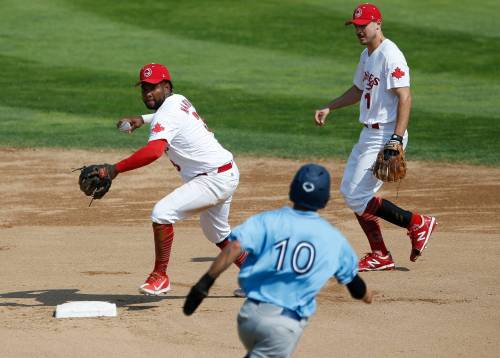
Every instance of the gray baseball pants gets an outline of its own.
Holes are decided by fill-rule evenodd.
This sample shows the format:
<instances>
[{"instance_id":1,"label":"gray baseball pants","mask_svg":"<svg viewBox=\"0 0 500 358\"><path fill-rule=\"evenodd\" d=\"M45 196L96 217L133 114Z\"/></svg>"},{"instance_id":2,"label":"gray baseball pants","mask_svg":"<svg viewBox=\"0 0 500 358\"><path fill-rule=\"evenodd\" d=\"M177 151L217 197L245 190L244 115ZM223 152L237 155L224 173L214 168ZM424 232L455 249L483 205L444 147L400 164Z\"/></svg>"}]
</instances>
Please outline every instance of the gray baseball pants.
<instances>
[{"instance_id":1,"label":"gray baseball pants","mask_svg":"<svg viewBox=\"0 0 500 358\"><path fill-rule=\"evenodd\" d=\"M283 358L290 357L295 348L300 338L307 323L307 319L301 319L288 314L287 310L273 304L258 302L247 299L241 308L237 319L239 336L248 353L246 357L252 357Z\"/></svg>"}]
</instances>

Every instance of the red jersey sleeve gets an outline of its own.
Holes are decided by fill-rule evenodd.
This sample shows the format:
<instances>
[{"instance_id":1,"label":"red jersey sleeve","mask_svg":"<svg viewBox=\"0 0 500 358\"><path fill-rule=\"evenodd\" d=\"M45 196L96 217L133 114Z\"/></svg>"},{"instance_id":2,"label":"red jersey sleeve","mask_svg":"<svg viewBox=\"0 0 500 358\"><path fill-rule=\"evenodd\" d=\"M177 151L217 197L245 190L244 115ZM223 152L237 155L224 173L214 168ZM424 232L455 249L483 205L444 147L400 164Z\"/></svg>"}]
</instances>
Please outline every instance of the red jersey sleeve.
<instances>
[{"instance_id":1,"label":"red jersey sleeve","mask_svg":"<svg viewBox=\"0 0 500 358\"><path fill-rule=\"evenodd\" d=\"M161 139L148 142L148 144L138 150L129 157L115 164L116 169L120 173L132 170L149 164L161 157L165 150L168 144L167 140Z\"/></svg>"}]
</instances>

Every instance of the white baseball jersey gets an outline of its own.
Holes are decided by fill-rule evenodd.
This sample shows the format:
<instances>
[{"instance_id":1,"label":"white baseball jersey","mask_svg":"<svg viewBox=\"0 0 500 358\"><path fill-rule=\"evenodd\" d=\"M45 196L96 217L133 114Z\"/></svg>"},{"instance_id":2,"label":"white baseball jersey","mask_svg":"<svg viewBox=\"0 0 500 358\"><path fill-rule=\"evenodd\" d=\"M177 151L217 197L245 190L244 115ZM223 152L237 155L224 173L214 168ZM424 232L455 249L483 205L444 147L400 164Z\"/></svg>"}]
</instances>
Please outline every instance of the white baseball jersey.
<instances>
[{"instance_id":1,"label":"white baseball jersey","mask_svg":"<svg viewBox=\"0 0 500 358\"><path fill-rule=\"evenodd\" d=\"M214 134L208 130L202 118L198 115L194 106L184 96L177 94L173 94L168 97L152 117L150 125L150 132L149 141L164 139L168 142L166 153L173 164L180 172L182 177L186 180L194 177L199 174L211 172L233 160L232 154L221 146L214 136ZM149 122L150 116L143 116L144 122Z\"/></svg>"},{"instance_id":2,"label":"white baseball jersey","mask_svg":"<svg viewBox=\"0 0 500 358\"><path fill-rule=\"evenodd\" d=\"M368 49L365 49L360 56L360 60L355 73L353 82L355 86L363 91L360 103L360 112L359 121L364 124L370 125L376 123L389 123L396 120L397 114L398 98L390 89L410 86L410 78L409 69L404 56L395 43L386 38L369 56Z\"/></svg>"}]
</instances>

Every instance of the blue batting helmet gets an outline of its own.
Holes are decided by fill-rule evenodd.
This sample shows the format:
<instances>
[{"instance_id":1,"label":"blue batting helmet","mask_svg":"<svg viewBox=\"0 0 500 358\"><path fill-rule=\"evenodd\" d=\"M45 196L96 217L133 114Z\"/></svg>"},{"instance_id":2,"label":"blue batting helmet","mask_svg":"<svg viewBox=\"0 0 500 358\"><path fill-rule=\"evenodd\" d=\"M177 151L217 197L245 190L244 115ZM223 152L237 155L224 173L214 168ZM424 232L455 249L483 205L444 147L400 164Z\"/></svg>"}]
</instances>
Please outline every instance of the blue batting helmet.
<instances>
[{"instance_id":1,"label":"blue batting helmet","mask_svg":"<svg viewBox=\"0 0 500 358\"><path fill-rule=\"evenodd\" d=\"M317 210L325 207L330 197L330 175L326 168L320 165L310 163L303 166L299 169L290 185L289 197L291 201L300 206L312 210Z\"/></svg>"}]
</instances>

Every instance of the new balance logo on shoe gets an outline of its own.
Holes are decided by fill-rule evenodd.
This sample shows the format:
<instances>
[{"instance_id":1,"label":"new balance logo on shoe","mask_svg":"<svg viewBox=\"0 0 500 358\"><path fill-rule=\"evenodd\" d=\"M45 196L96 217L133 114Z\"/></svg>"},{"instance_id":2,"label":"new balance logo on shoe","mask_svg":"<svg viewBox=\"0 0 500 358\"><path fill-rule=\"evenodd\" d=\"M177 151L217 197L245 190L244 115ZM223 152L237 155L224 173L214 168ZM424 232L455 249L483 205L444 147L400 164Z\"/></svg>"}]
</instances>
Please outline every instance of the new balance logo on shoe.
<instances>
[{"instance_id":1,"label":"new balance logo on shoe","mask_svg":"<svg viewBox=\"0 0 500 358\"><path fill-rule=\"evenodd\" d=\"M421 215L421 226L415 226L409 229L408 234L411 240L412 247L410 257L410 261L416 261L421 254L427 246L429 240L431 235L438 223L437 222L435 217L425 216Z\"/></svg>"},{"instance_id":2,"label":"new balance logo on shoe","mask_svg":"<svg viewBox=\"0 0 500 358\"><path fill-rule=\"evenodd\" d=\"M395 264L389 252L386 256L381 256L375 253L367 253L358 263L358 272L372 271L391 270L395 268Z\"/></svg>"},{"instance_id":3,"label":"new balance logo on shoe","mask_svg":"<svg viewBox=\"0 0 500 358\"><path fill-rule=\"evenodd\" d=\"M418 237L417 241L427 240L426 239L426 234L428 234L424 231L418 233Z\"/></svg>"},{"instance_id":4,"label":"new balance logo on shoe","mask_svg":"<svg viewBox=\"0 0 500 358\"><path fill-rule=\"evenodd\" d=\"M370 266L375 267L378 265L380 265L380 261L376 260L377 259L373 259L371 260L367 260L367 262Z\"/></svg>"}]
</instances>

